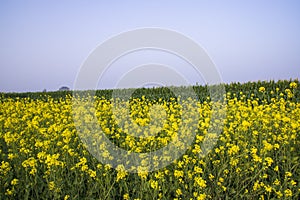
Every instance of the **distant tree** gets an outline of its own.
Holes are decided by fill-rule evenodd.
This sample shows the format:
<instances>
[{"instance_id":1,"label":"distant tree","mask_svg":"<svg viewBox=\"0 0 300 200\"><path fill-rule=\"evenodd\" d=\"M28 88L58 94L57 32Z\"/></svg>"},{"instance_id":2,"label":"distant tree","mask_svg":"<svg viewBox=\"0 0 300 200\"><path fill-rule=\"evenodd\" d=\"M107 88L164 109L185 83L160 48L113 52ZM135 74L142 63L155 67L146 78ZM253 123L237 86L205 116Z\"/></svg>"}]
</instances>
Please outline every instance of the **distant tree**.
<instances>
[{"instance_id":1,"label":"distant tree","mask_svg":"<svg viewBox=\"0 0 300 200\"><path fill-rule=\"evenodd\" d=\"M63 86L59 88L59 91L69 91L70 90L69 87Z\"/></svg>"}]
</instances>

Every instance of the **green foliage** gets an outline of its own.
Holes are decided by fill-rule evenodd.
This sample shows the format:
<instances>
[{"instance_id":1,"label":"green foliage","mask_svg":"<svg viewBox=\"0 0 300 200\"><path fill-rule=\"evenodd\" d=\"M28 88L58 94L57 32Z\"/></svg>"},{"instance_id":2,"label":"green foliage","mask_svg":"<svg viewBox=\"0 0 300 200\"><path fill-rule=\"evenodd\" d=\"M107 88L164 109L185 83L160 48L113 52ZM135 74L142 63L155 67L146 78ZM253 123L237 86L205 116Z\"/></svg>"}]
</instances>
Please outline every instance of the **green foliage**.
<instances>
[{"instance_id":1,"label":"green foliage","mask_svg":"<svg viewBox=\"0 0 300 200\"><path fill-rule=\"evenodd\" d=\"M290 83L293 82L297 83L298 87L294 89L294 97L292 101L299 102L300 98L300 91L299 87L300 83L298 79L293 80L292 80L266 81L251 82L243 83L238 83L224 84L225 90L229 94L228 98L247 99L254 99L265 100L270 103L272 98L274 98L282 93L282 97L286 93L285 89L288 88ZM187 86L182 86L180 87L172 87L148 88L126 89L116 89L114 90L110 89L104 90L76 91L76 94L80 94L86 95L86 93L94 94L99 97L103 97L107 99L111 98L114 91L120 96L125 95L131 94L133 98L140 98L144 96L151 100L156 100L160 98L166 100L176 96L173 91L177 91L179 95L187 91ZM74 91L54 91L52 92L37 92L15 93L0 93L0 99L5 99L10 98L15 99L22 98L39 99L46 100L50 97L56 100L64 100L66 96L72 96ZM194 90L200 102L208 101L209 92L207 84L204 86L198 85L193 87L193 91ZM265 94L259 91L260 86L265 88Z\"/></svg>"}]
</instances>

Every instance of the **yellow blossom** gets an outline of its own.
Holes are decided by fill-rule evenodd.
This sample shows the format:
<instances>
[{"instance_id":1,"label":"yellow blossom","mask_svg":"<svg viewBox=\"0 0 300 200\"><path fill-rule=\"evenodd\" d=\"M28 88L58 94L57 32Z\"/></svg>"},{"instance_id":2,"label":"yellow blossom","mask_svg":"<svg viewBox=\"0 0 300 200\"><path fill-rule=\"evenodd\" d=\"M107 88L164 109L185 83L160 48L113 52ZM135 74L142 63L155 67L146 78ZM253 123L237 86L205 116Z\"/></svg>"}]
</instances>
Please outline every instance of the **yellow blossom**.
<instances>
[{"instance_id":1,"label":"yellow blossom","mask_svg":"<svg viewBox=\"0 0 300 200\"><path fill-rule=\"evenodd\" d=\"M50 190L54 190L55 189L55 185L54 181L50 181L48 184L49 191Z\"/></svg>"},{"instance_id":2,"label":"yellow blossom","mask_svg":"<svg viewBox=\"0 0 300 200\"><path fill-rule=\"evenodd\" d=\"M125 200L129 200L129 194L127 193L123 195L123 199Z\"/></svg>"}]
</instances>

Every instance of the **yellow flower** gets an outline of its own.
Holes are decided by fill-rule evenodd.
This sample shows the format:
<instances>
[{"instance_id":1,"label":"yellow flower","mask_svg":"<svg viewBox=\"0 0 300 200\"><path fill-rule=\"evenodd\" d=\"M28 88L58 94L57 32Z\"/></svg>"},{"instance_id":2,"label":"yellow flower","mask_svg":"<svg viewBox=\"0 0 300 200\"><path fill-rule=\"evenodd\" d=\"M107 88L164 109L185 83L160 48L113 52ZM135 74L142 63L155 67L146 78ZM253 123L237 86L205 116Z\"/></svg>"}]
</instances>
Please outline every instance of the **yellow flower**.
<instances>
[{"instance_id":1,"label":"yellow flower","mask_svg":"<svg viewBox=\"0 0 300 200\"><path fill-rule=\"evenodd\" d=\"M124 166L119 166L116 171L112 169L112 165L99 164L82 143L73 122L77 120L71 113L78 111L84 120L79 125L90 146L97 148L97 152L108 160L114 159L108 149L109 145L105 143L100 145L96 143L103 140L102 134L95 133L97 122L103 132L119 147L135 153L144 153L153 152L175 142L177 150L184 149L184 154L172 165L172 155L157 156L152 159L142 158L141 167L133 167L132 170L138 170L138 174L131 174L129 178L144 185L157 199L170 198L173 193L166 191L172 182L177 183L173 191L178 199L190 199L185 196L184 187L188 192L191 186L193 199L213 199L214 190L207 189L208 185L217 184L218 190L227 193L227 179L233 176L239 176L235 190L248 193L249 197L253 192L260 200L267 197L288 199L299 194L296 166L297 168L297 159L290 159L288 155L292 158L297 156L300 113L300 104L297 99L298 80L294 82L269 86L263 84L254 91L245 87L246 92L238 91L230 91L224 96L227 106L226 110L219 109L213 110L219 106L218 102L212 102L209 97L203 96L203 101L192 99L162 98L154 100L147 99L147 94L140 98L131 98L128 102L122 99L107 99L103 97L93 97L95 108L89 109L89 98L82 97L83 101L78 104L79 110L72 109L73 99L72 95L58 100L50 97L45 100L39 99L23 98L9 99L0 94L0 139L5 147L0 150L3 159L0 162L0 178L5 183L3 191L8 199L20 198L20 194L14 191L22 185L32 186L29 180L34 179L50 180L45 185L55 194L64 189L64 173L70 172L87 184L108 184L127 179L127 173ZM184 139L188 137L193 127L188 125L192 121L197 119L194 124L197 130L191 146L185 149ZM151 173L146 167L151 163L155 166L159 166L160 161L168 161L171 165L163 169ZM204 158L199 157L210 139L217 142L215 148ZM250 187L242 188L243 177L254 177L249 180ZM220 137L216 137L216 133L210 132L211 128L222 127ZM110 108L120 101L120 108L115 111ZM186 108L191 108L191 117L185 117ZM62 194L59 198L66 200L73 196ZM20 174L18 170L25 171L24 176L11 176L15 174ZM124 194L124 189L121 198L130 199L129 194ZM160 105L163 109L152 110L155 105ZM140 134L144 137L133 137L132 133ZM221 114L226 114L223 125L221 118ZM288 159L288 164L279 162ZM91 123L94 119L98 120L95 124ZM156 118L160 123L154 123ZM88 193L92 195L88 190L92 188L86 188ZM95 110L96 117L92 116ZM200 194L205 191L210 193Z\"/></svg>"},{"instance_id":2,"label":"yellow flower","mask_svg":"<svg viewBox=\"0 0 300 200\"><path fill-rule=\"evenodd\" d=\"M25 168L30 167L32 168L36 166L37 164L36 160L34 159L36 158L31 157L26 160L22 162L22 166Z\"/></svg>"},{"instance_id":3,"label":"yellow flower","mask_svg":"<svg viewBox=\"0 0 300 200\"><path fill-rule=\"evenodd\" d=\"M120 180L124 179L127 175L127 173L123 165L118 165L116 169L118 172L117 173L117 177L116 181L118 182Z\"/></svg>"},{"instance_id":4,"label":"yellow flower","mask_svg":"<svg viewBox=\"0 0 300 200\"><path fill-rule=\"evenodd\" d=\"M11 168L9 163L4 161L1 161L0 172L0 174L4 174L5 175L9 172Z\"/></svg>"},{"instance_id":5,"label":"yellow flower","mask_svg":"<svg viewBox=\"0 0 300 200\"><path fill-rule=\"evenodd\" d=\"M148 171L147 167L144 167L138 166L138 176L142 179L147 179L148 173Z\"/></svg>"},{"instance_id":6,"label":"yellow flower","mask_svg":"<svg viewBox=\"0 0 300 200\"><path fill-rule=\"evenodd\" d=\"M257 152L257 148L253 147L251 149L251 153L254 154L258 153Z\"/></svg>"},{"instance_id":7,"label":"yellow flower","mask_svg":"<svg viewBox=\"0 0 300 200\"><path fill-rule=\"evenodd\" d=\"M269 143L265 140L262 141L262 142L264 146L264 150L267 151L271 151L273 149L273 145Z\"/></svg>"},{"instance_id":8,"label":"yellow flower","mask_svg":"<svg viewBox=\"0 0 300 200\"><path fill-rule=\"evenodd\" d=\"M291 197L293 193L292 192L290 189L286 189L284 192L286 197Z\"/></svg>"},{"instance_id":9,"label":"yellow flower","mask_svg":"<svg viewBox=\"0 0 300 200\"><path fill-rule=\"evenodd\" d=\"M268 177L268 174L264 174L263 177L265 179L269 178Z\"/></svg>"},{"instance_id":10,"label":"yellow flower","mask_svg":"<svg viewBox=\"0 0 300 200\"><path fill-rule=\"evenodd\" d=\"M276 178L274 182L272 183L275 185L280 185L280 181Z\"/></svg>"},{"instance_id":11,"label":"yellow flower","mask_svg":"<svg viewBox=\"0 0 300 200\"><path fill-rule=\"evenodd\" d=\"M255 191L261 187L261 184L260 186L259 181L256 181L253 186L253 191Z\"/></svg>"},{"instance_id":12,"label":"yellow flower","mask_svg":"<svg viewBox=\"0 0 300 200\"><path fill-rule=\"evenodd\" d=\"M261 163L262 162L262 158L256 155L253 155L253 158L254 162L260 162Z\"/></svg>"},{"instance_id":13,"label":"yellow flower","mask_svg":"<svg viewBox=\"0 0 300 200\"><path fill-rule=\"evenodd\" d=\"M287 177L291 177L292 175L292 173L290 172L285 172L285 176Z\"/></svg>"},{"instance_id":14,"label":"yellow flower","mask_svg":"<svg viewBox=\"0 0 300 200\"><path fill-rule=\"evenodd\" d=\"M96 171L89 169L88 172L91 178L95 178L97 174Z\"/></svg>"},{"instance_id":15,"label":"yellow flower","mask_svg":"<svg viewBox=\"0 0 300 200\"><path fill-rule=\"evenodd\" d=\"M195 186L199 186L201 188L205 188L206 186L206 181L201 177L195 177L194 179L195 183L194 184Z\"/></svg>"},{"instance_id":16,"label":"yellow flower","mask_svg":"<svg viewBox=\"0 0 300 200\"><path fill-rule=\"evenodd\" d=\"M228 150L228 154L231 155L237 154L238 153L240 149L239 146L235 145L231 145L233 146Z\"/></svg>"},{"instance_id":17,"label":"yellow flower","mask_svg":"<svg viewBox=\"0 0 300 200\"><path fill-rule=\"evenodd\" d=\"M197 200L205 200L206 198L206 194L200 194L197 198Z\"/></svg>"},{"instance_id":18,"label":"yellow flower","mask_svg":"<svg viewBox=\"0 0 300 200\"><path fill-rule=\"evenodd\" d=\"M84 172L88 171L89 167L88 169L88 165L84 164L86 165L82 165L81 167L81 171Z\"/></svg>"},{"instance_id":19,"label":"yellow flower","mask_svg":"<svg viewBox=\"0 0 300 200\"><path fill-rule=\"evenodd\" d=\"M129 194L127 193L123 195L123 199L125 200L129 200Z\"/></svg>"},{"instance_id":20,"label":"yellow flower","mask_svg":"<svg viewBox=\"0 0 300 200\"><path fill-rule=\"evenodd\" d=\"M11 185L17 185L19 181L19 180L15 178L16 179L14 179L11 181Z\"/></svg>"},{"instance_id":21,"label":"yellow flower","mask_svg":"<svg viewBox=\"0 0 300 200\"><path fill-rule=\"evenodd\" d=\"M239 160L235 158L230 158L230 165L234 167L235 166L238 164Z\"/></svg>"},{"instance_id":22,"label":"yellow flower","mask_svg":"<svg viewBox=\"0 0 300 200\"><path fill-rule=\"evenodd\" d=\"M270 157L266 157L265 159L267 166L272 166L270 165L274 162L272 158Z\"/></svg>"},{"instance_id":23,"label":"yellow flower","mask_svg":"<svg viewBox=\"0 0 300 200\"><path fill-rule=\"evenodd\" d=\"M264 187L267 192L270 193L272 191L272 187L267 185L264 186Z\"/></svg>"},{"instance_id":24,"label":"yellow flower","mask_svg":"<svg viewBox=\"0 0 300 200\"><path fill-rule=\"evenodd\" d=\"M220 177L219 180L220 183L223 183L224 182L224 178Z\"/></svg>"},{"instance_id":25,"label":"yellow flower","mask_svg":"<svg viewBox=\"0 0 300 200\"><path fill-rule=\"evenodd\" d=\"M14 189L7 189L5 193L5 194L9 196L12 195L13 195L14 191Z\"/></svg>"},{"instance_id":26,"label":"yellow flower","mask_svg":"<svg viewBox=\"0 0 300 200\"><path fill-rule=\"evenodd\" d=\"M54 190L55 189L55 185L54 181L50 181L48 184L49 191L50 190Z\"/></svg>"},{"instance_id":27,"label":"yellow flower","mask_svg":"<svg viewBox=\"0 0 300 200\"><path fill-rule=\"evenodd\" d=\"M8 159L11 160L15 158L16 157L18 156L12 153L9 153L8 155Z\"/></svg>"},{"instance_id":28,"label":"yellow flower","mask_svg":"<svg viewBox=\"0 0 300 200\"><path fill-rule=\"evenodd\" d=\"M104 169L105 167L105 169L107 172L110 168L111 170L111 165L109 164L105 164Z\"/></svg>"},{"instance_id":29,"label":"yellow flower","mask_svg":"<svg viewBox=\"0 0 300 200\"><path fill-rule=\"evenodd\" d=\"M276 143L275 145L274 143L274 147L275 151L277 149L279 149L280 145Z\"/></svg>"},{"instance_id":30,"label":"yellow flower","mask_svg":"<svg viewBox=\"0 0 300 200\"><path fill-rule=\"evenodd\" d=\"M284 195L280 192L282 191L277 191L275 192L278 198L280 198Z\"/></svg>"},{"instance_id":31,"label":"yellow flower","mask_svg":"<svg viewBox=\"0 0 300 200\"><path fill-rule=\"evenodd\" d=\"M292 186L294 186L298 183L296 181L292 180L290 182Z\"/></svg>"},{"instance_id":32,"label":"yellow flower","mask_svg":"<svg viewBox=\"0 0 300 200\"><path fill-rule=\"evenodd\" d=\"M177 189L176 192L177 197L178 196L182 195L182 193L181 189Z\"/></svg>"},{"instance_id":33,"label":"yellow flower","mask_svg":"<svg viewBox=\"0 0 300 200\"><path fill-rule=\"evenodd\" d=\"M160 179L164 177L164 173L159 171L154 174L154 175L156 179Z\"/></svg>"},{"instance_id":34,"label":"yellow flower","mask_svg":"<svg viewBox=\"0 0 300 200\"><path fill-rule=\"evenodd\" d=\"M297 88L297 83L295 82L291 82L290 84L290 88L294 88L293 89Z\"/></svg>"},{"instance_id":35,"label":"yellow flower","mask_svg":"<svg viewBox=\"0 0 300 200\"><path fill-rule=\"evenodd\" d=\"M224 186L222 186L222 190L225 191L228 189Z\"/></svg>"},{"instance_id":36,"label":"yellow flower","mask_svg":"<svg viewBox=\"0 0 300 200\"><path fill-rule=\"evenodd\" d=\"M159 187L158 186L158 181L157 181L150 179L149 181L151 188L155 189L156 191Z\"/></svg>"},{"instance_id":37,"label":"yellow flower","mask_svg":"<svg viewBox=\"0 0 300 200\"><path fill-rule=\"evenodd\" d=\"M193 173L203 173L203 172L202 168L201 168L197 166L195 166L193 171L195 172Z\"/></svg>"},{"instance_id":38,"label":"yellow flower","mask_svg":"<svg viewBox=\"0 0 300 200\"><path fill-rule=\"evenodd\" d=\"M177 178L182 177L184 176L184 172L179 170L175 170L174 172L174 176Z\"/></svg>"},{"instance_id":39,"label":"yellow flower","mask_svg":"<svg viewBox=\"0 0 300 200\"><path fill-rule=\"evenodd\" d=\"M265 92L265 87L259 87L259 92Z\"/></svg>"}]
</instances>

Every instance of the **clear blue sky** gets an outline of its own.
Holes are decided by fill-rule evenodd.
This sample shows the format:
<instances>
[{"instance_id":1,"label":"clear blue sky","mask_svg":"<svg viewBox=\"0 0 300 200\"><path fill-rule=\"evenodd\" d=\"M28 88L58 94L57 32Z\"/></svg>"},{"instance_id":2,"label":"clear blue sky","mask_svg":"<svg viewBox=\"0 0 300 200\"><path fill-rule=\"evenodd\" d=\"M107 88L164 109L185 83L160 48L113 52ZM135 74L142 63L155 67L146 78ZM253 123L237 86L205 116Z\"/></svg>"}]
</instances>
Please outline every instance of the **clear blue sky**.
<instances>
[{"instance_id":1,"label":"clear blue sky","mask_svg":"<svg viewBox=\"0 0 300 200\"><path fill-rule=\"evenodd\" d=\"M157 0L147 1L131 0L125 1L15 1L0 1L0 91L11 92L55 90L64 85L72 88L75 79L80 67L91 51L104 41L112 36L125 31L143 27L160 27L177 31L191 38L202 46L207 52L216 65L224 82L239 82L262 80L300 78L300 1L197 1L161 1ZM114 76L113 72L109 76ZM107 87L111 87L107 82Z\"/></svg>"}]
</instances>

